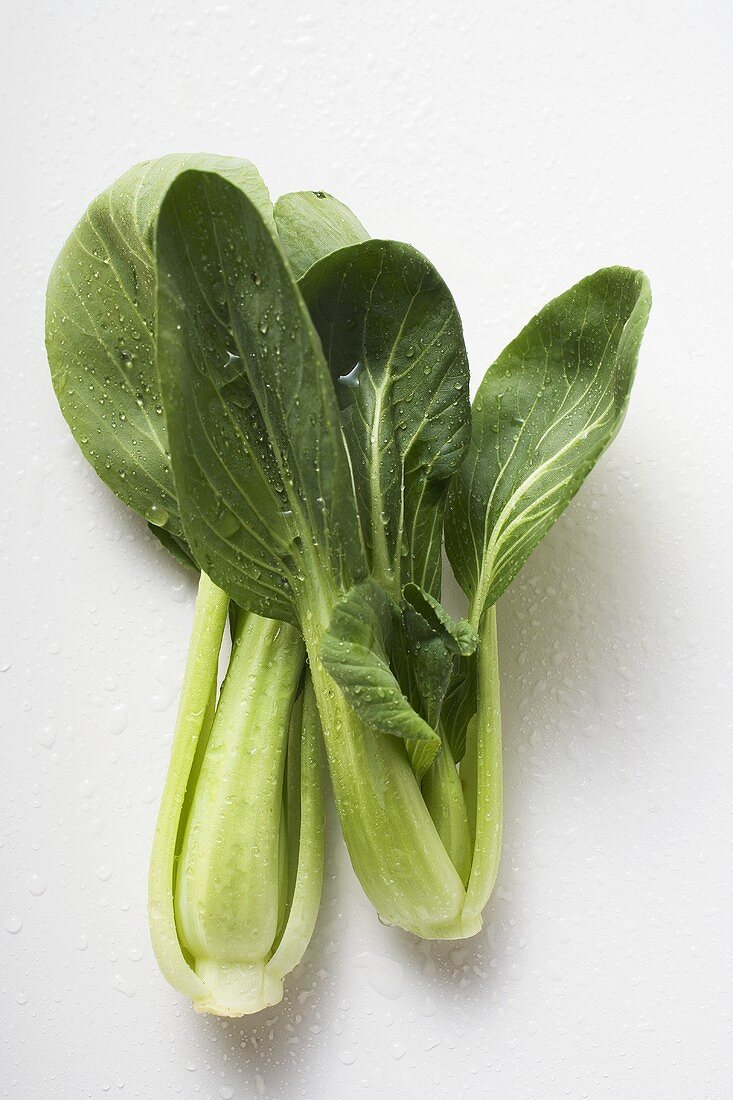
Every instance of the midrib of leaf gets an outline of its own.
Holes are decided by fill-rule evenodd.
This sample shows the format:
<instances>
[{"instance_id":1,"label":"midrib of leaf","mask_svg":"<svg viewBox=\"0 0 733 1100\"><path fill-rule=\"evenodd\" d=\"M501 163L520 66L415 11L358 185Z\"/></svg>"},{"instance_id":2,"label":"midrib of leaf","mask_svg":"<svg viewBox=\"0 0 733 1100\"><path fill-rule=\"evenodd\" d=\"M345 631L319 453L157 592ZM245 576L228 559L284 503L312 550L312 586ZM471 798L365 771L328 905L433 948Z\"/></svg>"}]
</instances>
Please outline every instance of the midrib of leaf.
<instances>
[{"instance_id":1,"label":"midrib of leaf","mask_svg":"<svg viewBox=\"0 0 733 1100\"><path fill-rule=\"evenodd\" d=\"M477 629L492 582L496 564L495 557L497 548L505 536L521 522L526 522L525 518L526 512L521 513L505 527L507 518L521 499L544 474L548 471L565 455L587 437L591 430L600 426L609 407L607 404L602 415L597 421L587 421L583 429L574 436L548 459L537 467L533 471L516 489L500 512L491 534L481 567L475 593L472 600L469 618L473 626ZM553 485L545 494L532 503L529 512L544 498L558 491L570 478ZM591 415L598 409L599 402Z\"/></svg>"},{"instance_id":2,"label":"midrib of leaf","mask_svg":"<svg viewBox=\"0 0 733 1100\"><path fill-rule=\"evenodd\" d=\"M394 562L390 562L383 518L383 503L381 489L381 463L379 442L382 408L382 402L390 383L386 379L381 387L375 387L375 419L371 427L370 446L371 453L370 472L370 505L372 534L374 549L373 571L375 578L388 590L393 589L395 578Z\"/></svg>"},{"instance_id":3,"label":"midrib of leaf","mask_svg":"<svg viewBox=\"0 0 733 1100\"><path fill-rule=\"evenodd\" d=\"M565 453L596 426L592 419L608 391L612 378L608 380L591 415L591 420L562 448L539 467L517 488L499 514L487 543L487 532L493 500L504 475L520 443L523 434L547 386L549 364L546 349L543 381L516 437L513 445L494 482L485 511L484 528L484 544L487 548L486 553L481 554L471 525L475 556L478 568L478 577L476 589L471 605L471 621L477 626L498 563L494 558L499 540L508 533L517 522L521 520L521 515L503 532L502 527L513 507L538 479ZM560 345L563 359L563 376L566 382L566 390L562 401L536 446L537 450L549 433L557 429L558 425L580 406L598 377L604 365L607 352L613 338L613 331L609 329L607 341L596 367L584 389L570 408L557 418L573 389L581 367L580 357L572 380L568 378L564 358L564 346ZM579 345L586 325L590 301L588 301L578 331ZM555 485L548 493L556 492L560 486ZM544 346L543 332L537 333ZM609 294L606 288L604 302Z\"/></svg>"},{"instance_id":4,"label":"midrib of leaf","mask_svg":"<svg viewBox=\"0 0 733 1100\"><path fill-rule=\"evenodd\" d=\"M398 346L403 336L409 315L422 286L422 279L418 291L412 294L404 313L385 365L382 387L375 387L376 400L375 415L370 438L371 459L370 466L371 523L375 550L374 577L392 594L400 592L400 551L404 528L405 500L405 466L408 449L400 453L400 508L396 535L394 560L390 561L385 532L386 528L382 516L384 512L381 488L382 473L379 443L383 400L398 380L414 368L415 363L401 375L392 378L392 370ZM375 287L384 269L384 257L381 257L379 269L371 288L362 328L362 352L365 369L369 369L366 354L366 329ZM410 445L418 435L416 430Z\"/></svg>"},{"instance_id":5,"label":"midrib of leaf","mask_svg":"<svg viewBox=\"0 0 733 1100\"><path fill-rule=\"evenodd\" d=\"M381 387L376 387L371 377L366 351L366 332L375 288L384 268L384 260L381 256L378 271L369 291L369 297L362 324L362 356L365 370L370 378L376 395L374 421L371 426L370 439L370 515L374 550L373 573L378 582L391 592L394 577L386 540L385 527L381 517L382 511L381 478L382 474L379 444L382 402L385 390L389 385L389 368L394 356L395 344L393 343ZM342 288L346 275L345 271L342 280Z\"/></svg>"}]
</instances>

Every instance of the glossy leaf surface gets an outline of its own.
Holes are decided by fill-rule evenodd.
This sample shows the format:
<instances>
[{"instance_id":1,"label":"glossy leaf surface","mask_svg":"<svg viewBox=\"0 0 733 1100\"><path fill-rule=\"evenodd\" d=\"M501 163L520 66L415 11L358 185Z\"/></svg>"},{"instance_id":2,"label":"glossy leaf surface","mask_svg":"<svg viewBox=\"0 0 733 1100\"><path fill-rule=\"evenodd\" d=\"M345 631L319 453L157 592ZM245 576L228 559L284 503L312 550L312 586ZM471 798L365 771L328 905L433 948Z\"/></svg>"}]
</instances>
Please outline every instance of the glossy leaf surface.
<instances>
[{"instance_id":1,"label":"glossy leaf surface","mask_svg":"<svg viewBox=\"0 0 733 1100\"><path fill-rule=\"evenodd\" d=\"M615 436L625 412L651 300L648 281L641 272L614 266L598 271L549 303L508 346L486 374L473 403L471 442L467 458L451 487L446 524L446 547L456 577L471 601L473 625L477 625L485 606L493 605L572 498L603 451Z\"/></svg>"},{"instance_id":2,"label":"glossy leaf surface","mask_svg":"<svg viewBox=\"0 0 733 1100\"><path fill-rule=\"evenodd\" d=\"M372 575L398 599L403 581L414 580L427 590L439 594L443 510L449 480L462 461L469 440L468 369L460 321L452 296L433 266L414 248L397 242L370 240L332 253L311 267L301 281L303 295L322 342L336 388L354 478L363 533Z\"/></svg>"}]
</instances>

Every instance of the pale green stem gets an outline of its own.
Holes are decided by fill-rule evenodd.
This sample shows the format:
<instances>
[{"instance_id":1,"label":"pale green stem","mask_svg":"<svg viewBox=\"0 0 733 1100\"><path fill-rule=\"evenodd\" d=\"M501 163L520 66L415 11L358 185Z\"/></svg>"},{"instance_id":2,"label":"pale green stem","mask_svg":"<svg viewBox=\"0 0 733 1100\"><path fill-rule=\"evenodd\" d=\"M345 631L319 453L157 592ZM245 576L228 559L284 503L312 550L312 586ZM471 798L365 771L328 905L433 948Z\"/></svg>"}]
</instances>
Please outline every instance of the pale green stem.
<instances>
[{"instance_id":1,"label":"pale green stem","mask_svg":"<svg viewBox=\"0 0 733 1100\"><path fill-rule=\"evenodd\" d=\"M282 935L288 915L290 903L294 893L300 840L301 757L301 744L303 732L303 690L296 700L291 714L286 761L286 772L283 789L283 829L286 846L286 860L281 887L282 894L281 919L278 942ZM309 675L306 666L304 679Z\"/></svg>"},{"instance_id":2,"label":"pale green stem","mask_svg":"<svg viewBox=\"0 0 733 1100\"><path fill-rule=\"evenodd\" d=\"M462 785L467 814L471 842L472 858L476 835L476 801L477 793L476 754L476 736L475 731L477 716L474 714L469 721L466 731L466 742L463 758L460 763L460 780Z\"/></svg>"},{"instance_id":3,"label":"pale green stem","mask_svg":"<svg viewBox=\"0 0 733 1100\"><path fill-rule=\"evenodd\" d=\"M283 776L291 712L301 677L304 654L302 641L295 627L240 612L232 654L185 827L176 880L175 909L179 936L207 990L193 1001L197 1010L232 1016L257 1011L282 999L282 982L272 981L266 969L279 930L281 866L286 850L282 821Z\"/></svg>"},{"instance_id":4,"label":"pale green stem","mask_svg":"<svg viewBox=\"0 0 733 1100\"><path fill-rule=\"evenodd\" d=\"M338 687L324 669L319 659L319 642L325 624L311 624L306 617L306 642L337 808L352 865L364 889L384 922L397 925L423 938L461 938L474 934L480 927L473 918L463 919L465 890L431 818L406 754L404 745L399 739L371 729L355 716Z\"/></svg>"},{"instance_id":5,"label":"pale green stem","mask_svg":"<svg viewBox=\"0 0 733 1100\"><path fill-rule=\"evenodd\" d=\"M493 605L482 613L479 625L478 668L478 709L476 720L468 726L465 758L467 803L474 817L474 853L464 910L464 919L479 919L494 887L500 862L503 810L502 752L496 609Z\"/></svg>"},{"instance_id":6,"label":"pale green stem","mask_svg":"<svg viewBox=\"0 0 733 1100\"><path fill-rule=\"evenodd\" d=\"M313 933L320 903L323 874L323 838L324 822L321 773L322 769L319 748L320 726L311 678L307 673L304 691L300 728L292 731L291 742L298 767L289 792L289 811L295 800L299 798L299 814L291 813L292 828L298 827L297 861L293 892L286 925L279 943L266 968L267 975L279 982L299 964Z\"/></svg>"},{"instance_id":7,"label":"pale green stem","mask_svg":"<svg viewBox=\"0 0 733 1100\"><path fill-rule=\"evenodd\" d=\"M201 737L206 735L206 721L215 697L219 656L229 603L228 597L202 572L200 577L193 624L170 760L160 807L152 851L148 886L150 931L153 948L162 973L173 986L193 1000L205 991L204 984L191 968L178 941L174 909L174 871L180 825L189 778Z\"/></svg>"},{"instance_id":8,"label":"pale green stem","mask_svg":"<svg viewBox=\"0 0 733 1100\"><path fill-rule=\"evenodd\" d=\"M442 748L422 779L422 794L439 836L465 886L468 882L472 860L472 840L465 800L461 783L445 733L440 729Z\"/></svg>"}]
</instances>

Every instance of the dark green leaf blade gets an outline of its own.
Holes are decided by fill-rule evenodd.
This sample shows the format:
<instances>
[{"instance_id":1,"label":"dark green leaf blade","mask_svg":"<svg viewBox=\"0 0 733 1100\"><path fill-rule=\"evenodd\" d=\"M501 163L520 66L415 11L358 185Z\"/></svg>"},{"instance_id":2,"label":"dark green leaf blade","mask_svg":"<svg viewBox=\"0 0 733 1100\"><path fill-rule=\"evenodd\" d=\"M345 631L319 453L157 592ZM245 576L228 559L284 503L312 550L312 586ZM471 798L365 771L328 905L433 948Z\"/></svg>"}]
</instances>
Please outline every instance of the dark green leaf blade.
<instances>
[{"instance_id":1,"label":"dark green leaf blade","mask_svg":"<svg viewBox=\"0 0 733 1100\"><path fill-rule=\"evenodd\" d=\"M467 619L453 619L440 602L431 594L413 582L408 582L403 589L403 598L408 605L419 614L433 634L441 638L451 653L463 656L468 656L475 652L478 644L478 635Z\"/></svg>"},{"instance_id":2,"label":"dark green leaf blade","mask_svg":"<svg viewBox=\"0 0 733 1100\"><path fill-rule=\"evenodd\" d=\"M618 431L625 412L651 300L649 282L641 272L615 266L598 271L549 303L504 351L485 376L472 407L472 440L466 460L451 486L446 523L446 549L457 579L471 600L471 619L475 626L484 608L495 602L574 495L597 460Z\"/></svg>"},{"instance_id":3,"label":"dark green leaf blade","mask_svg":"<svg viewBox=\"0 0 733 1100\"><path fill-rule=\"evenodd\" d=\"M61 251L49 278L46 314L46 342L54 387L63 413L83 453L105 483L130 507L179 539L183 533L169 460L167 432L155 367L155 289L154 230L160 205L172 180L184 167L199 167L218 172L249 195L274 231L269 193L255 168L247 161L204 154L186 155L173 154L135 166L92 202Z\"/></svg>"},{"instance_id":4,"label":"dark green leaf blade","mask_svg":"<svg viewBox=\"0 0 733 1100\"><path fill-rule=\"evenodd\" d=\"M454 673L444 699L441 711L442 727L448 740L453 758L457 764L462 760L466 750L466 736L469 723L477 712L478 700L477 662L475 654L459 659L458 667Z\"/></svg>"},{"instance_id":5,"label":"dark green leaf blade","mask_svg":"<svg viewBox=\"0 0 733 1100\"><path fill-rule=\"evenodd\" d=\"M369 235L350 209L334 197L322 191L304 191L285 194L278 199L274 208L274 216L278 234L294 275L299 278L318 260L338 249L368 239Z\"/></svg>"},{"instance_id":6,"label":"dark green leaf blade","mask_svg":"<svg viewBox=\"0 0 733 1100\"><path fill-rule=\"evenodd\" d=\"M353 587L336 605L329 627L322 640L320 652L324 667L339 686L355 713L372 728L420 745L419 775L425 771L440 749L440 738L430 726L409 704L389 666L389 654L397 610L383 589L370 578Z\"/></svg>"},{"instance_id":7,"label":"dark green leaf blade","mask_svg":"<svg viewBox=\"0 0 733 1100\"><path fill-rule=\"evenodd\" d=\"M202 566L241 606L266 616L298 621L293 605L306 585L328 590L332 597L365 574L354 495L333 389L317 336L285 259L254 204L238 189L214 174L187 170L174 181L161 208L157 237L159 280L159 367L170 436L172 457L187 539Z\"/></svg>"},{"instance_id":8,"label":"dark green leaf blade","mask_svg":"<svg viewBox=\"0 0 733 1100\"><path fill-rule=\"evenodd\" d=\"M394 647L392 655L398 678L413 708L437 731L442 717L444 704L459 656L473 654L478 643L476 632L466 620L454 620L434 597L411 582L403 590L401 625L401 645ZM407 747L417 775L423 775L420 743L412 743Z\"/></svg>"},{"instance_id":9,"label":"dark green leaf blade","mask_svg":"<svg viewBox=\"0 0 733 1100\"><path fill-rule=\"evenodd\" d=\"M454 656L442 635L435 632L422 616L410 604L404 603L402 609L402 646L394 653L397 675L413 708L424 717L430 727L437 730L442 705L453 670Z\"/></svg>"},{"instance_id":10,"label":"dark green leaf blade","mask_svg":"<svg viewBox=\"0 0 733 1100\"><path fill-rule=\"evenodd\" d=\"M300 282L303 295L320 336L338 394L344 432L350 456L371 572L398 599L402 576L437 594L440 586L442 516L448 482L462 461L469 439L468 368L460 321L451 293L427 259L410 246L392 241L371 240L334 252L311 267Z\"/></svg>"},{"instance_id":11,"label":"dark green leaf blade","mask_svg":"<svg viewBox=\"0 0 733 1100\"><path fill-rule=\"evenodd\" d=\"M476 632L465 620L454 621L436 599L412 582L403 589L400 624L399 643L393 647L391 657L397 678L413 708L438 732L441 724L444 703L461 651L474 652L477 642ZM416 775L421 779L426 771L420 742L410 742L408 746L408 753Z\"/></svg>"}]
</instances>

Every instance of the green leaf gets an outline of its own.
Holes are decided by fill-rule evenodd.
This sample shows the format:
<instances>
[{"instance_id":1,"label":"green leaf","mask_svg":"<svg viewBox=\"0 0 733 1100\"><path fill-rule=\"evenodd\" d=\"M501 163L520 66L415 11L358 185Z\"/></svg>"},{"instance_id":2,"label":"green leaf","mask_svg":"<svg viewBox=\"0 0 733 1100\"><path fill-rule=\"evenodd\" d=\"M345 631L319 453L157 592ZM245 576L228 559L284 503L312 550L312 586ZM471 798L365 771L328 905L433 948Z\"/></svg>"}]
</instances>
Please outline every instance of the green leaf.
<instances>
[{"instance_id":1,"label":"green leaf","mask_svg":"<svg viewBox=\"0 0 733 1100\"><path fill-rule=\"evenodd\" d=\"M351 210L334 197L321 191L305 191L285 194L278 199L274 208L274 216L277 229L282 245L294 275L299 278L319 259L340 248L368 239L369 235Z\"/></svg>"},{"instance_id":2,"label":"green leaf","mask_svg":"<svg viewBox=\"0 0 733 1100\"><path fill-rule=\"evenodd\" d=\"M458 763L463 759L466 749L466 734L469 723L477 712L478 701L477 663L475 653L467 657L461 657L453 675L442 705L441 714L442 727L449 743L454 760Z\"/></svg>"},{"instance_id":3,"label":"green leaf","mask_svg":"<svg viewBox=\"0 0 733 1100\"><path fill-rule=\"evenodd\" d=\"M441 638L449 651L454 654L468 656L475 652L478 642L478 634L466 619L454 620L436 598L413 582L408 582L403 589L403 598L408 605L419 614L434 635Z\"/></svg>"},{"instance_id":4,"label":"green leaf","mask_svg":"<svg viewBox=\"0 0 733 1100\"><path fill-rule=\"evenodd\" d=\"M618 266L600 270L548 304L509 345L486 374L473 404L471 445L465 462L451 486L446 524L446 548L456 577L471 601L471 620L476 626L485 607L493 605L572 498L602 452L613 439L625 414L640 344L651 305L650 285L643 273Z\"/></svg>"},{"instance_id":5,"label":"green leaf","mask_svg":"<svg viewBox=\"0 0 733 1100\"><path fill-rule=\"evenodd\" d=\"M453 620L437 600L412 582L403 589L402 618L402 645L393 650L393 659L399 680L412 706L437 731L445 698L452 678L457 656L474 653L478 640L476 633L466 620Z\"/></svg>"},{"instance_id":6,"label":"green leaf","mask_svg":"<svg viewBox=\"0 0 733 1100\"><path fill-rule=\"evenodd\" d=\"M418 611L406 602L402 610L402 628L404 647L394 653L395 665L399 679L413 708L423 716L432 729L437 729L442 704L453 670L453 655L443 637L435 632Z\"/></svg>"},{"instance_id":7,"label":"green leaf","mask_svg":"<svg viewBox=\"0 0 733 1100\"><path fill-rule=\"evenodd\" d=\"M298 622L301 604L326 621L337 595L366 573L350 472L333 388L320 344L296 284L279 247L254 203L240 190L213 173L186 170L174 181L162 205L157 234L159 281L159 366L174 468L187 539L200 565L242 606L263 615Z\"/></svg>"},{"instance_id":8,"label":"green leaf","mask_svg":"<svg viewBox=\"0 0 733 1100\"><path fill-rule=\"evenodd\" d=\"M342 413L342 424L353 470L364 539L372 575L398 599L403 580L413 579L429 592L439 593L442 519L448 481L461 463L469 440L468 368L460 321L452 296L432 265L414 248L398 242L370 240L332 253L312 266L300 282L303 295L321 339L335 384Z\"/></svg>"},{"instance_id":9,"label":"green leaf","mask_svg":"<svg viewBox=\"0 0 733 1100\"><path fill-rule=\"evenodd\" d=\"M154 230L160 205L172 180L185 167L204 167L228 179L252 198L265 221L274 229L269 195L255 168L246 161L203 154L171 155L135 166L93 201L62 249L51 273L47 291L46 340L52 379L61 408L82 451L104 482L131 508L178 539L183 535L169 458L167 433L155 367L155 318L156 308Z\"/></svg>"},{"instance_id":10,"label":"green leaf","mask_svg":"<svg viewBox=\"0 0 733 1100\"><path fill-rule=\"evenodd\" d=\"M430 725L418 715L402 692L389 664L397 610L383 589L370 578L353 587L336 605L329 627L322 640L320 654L325 669L338 685L355 713L372 728L404 739L409 742L419 742L421 747L420 774L426 770L440 748L440 739Z\"/></svg>"}]
</instances>

